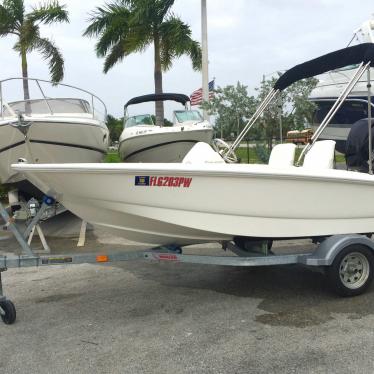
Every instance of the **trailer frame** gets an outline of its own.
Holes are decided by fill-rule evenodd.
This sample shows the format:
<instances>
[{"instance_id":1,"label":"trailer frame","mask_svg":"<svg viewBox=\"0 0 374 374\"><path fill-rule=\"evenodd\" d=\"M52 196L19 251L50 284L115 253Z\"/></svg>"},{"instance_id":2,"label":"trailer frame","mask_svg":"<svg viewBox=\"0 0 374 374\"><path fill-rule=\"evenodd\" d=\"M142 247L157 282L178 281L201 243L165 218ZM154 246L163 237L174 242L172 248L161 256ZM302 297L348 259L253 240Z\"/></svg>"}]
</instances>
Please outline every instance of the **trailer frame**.
<instances>
[{"instance_id":1,"label":"trailer frame","mask_svg":"<svg viewBox=\"0 0 374 374\"><path fill-rule=\"evenodd\" d=\"M0 316L6 324L14 324L16 317L16 310L11 300L7 298L3 290L2 273L11 268L35 267L57 265L69 265L86 263L99 264L116 262L141 260L161 262L162 261L210 265L250 267L298 264L310 267L318 267L325 270L336 292L344 296L352 296L364 292L372 280L374 267L374 242L365 235L352 234L346 235L335 235L322 239L314 251L300 253L278 254L263 254L243 249L232 242L221 242L223 250L233 252L235 256L227 255L222 256L212 255L203 255L183 254L182 247L172 246L162 246L139 251L112 253L57 254L48 254L40 255L35 253L28 244L25 236L20 233L14 222L0 202L0 214L4 219L20 245L22 255L0 256ZM349 254L363 252L368 259L370 275L363 286L359 288L342 287L342 280L339 276L341 268L337 267L338 271L332 270L336 261L345 251ZM37 224L38 220L34 219L33 224ZM31 230L27 228L26 235ZM354 267L351 271L354 276Z\"/></svg>"}]
</instances>

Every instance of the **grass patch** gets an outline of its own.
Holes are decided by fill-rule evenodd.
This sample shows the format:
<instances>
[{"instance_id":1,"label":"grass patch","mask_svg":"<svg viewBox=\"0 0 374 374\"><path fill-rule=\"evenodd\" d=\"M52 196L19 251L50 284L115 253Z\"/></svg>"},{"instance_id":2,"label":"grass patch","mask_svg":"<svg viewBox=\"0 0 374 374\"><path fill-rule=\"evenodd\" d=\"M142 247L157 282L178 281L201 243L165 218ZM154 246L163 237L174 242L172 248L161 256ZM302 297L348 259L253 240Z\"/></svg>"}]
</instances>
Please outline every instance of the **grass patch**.
<instances>
[{"instance_id":1,"label":"grass patch","mask_svg":"<svg viewBox=\"0 0 374 374\"><path fill-rule=\"evenodd\" d=\"M345 156L343 154L336 152L335 155L335 159L337 163L345 163Z\"/></svg>"},{"instance_id":2,"label":"grass patch","mask_svg":"<svg viewBox=\"0 0 374 374\"><path fill-rule=\"evenodd\" d=\"M121 162L121 160L119 154L116 152L111 152L107 153L104 159L104 162L107 163L117 163Z\"/></svg>"},{"instance_id":3,"label":"grass patch","mask_svg":"<svg viewBox=\"0 0 374 374\"><path fill-rule=\"evenodd\" d=\"M238 148L235 152L237 156L241 163L251 163L260 164L264 163L259 157L258 155L255 147L250 147L248 148ZM345 157L342 153L335 152L335 159L336 163L345 163ZM296 150L295 157L295 161L297 161L302 151L302 148L297 148Z\"/></svg>"},{"instance_id":4,"label":"grass patch","mask_svg":"<svg viewBox=\"0 0 374 374\"><path fill-rule=\"evenodd\" d=\"M248 149L246 148L238 148L235 152L237 156L241 163L262 163L258 156L257 152L255 147L249 147Z\"/></svg>"},{"instance_id":5,"label":"grass patch","mask_svg":"<svg viewBox=\"0 0 374 374\"><path fill-rule=\"evenodd\" d=\"M235 151L237 156L241 161L241 163L248 163L259 164L264 163L260 159L257 153L256 147L251 147L247 148L239 148ZM105 156L104 163L117 163L121 162L120 155L116 152L110 152ZM337 163L344 163L345 159L344 155L337 152L335 152L335 158ZM296 151L295 160L297 160L303 148L297 148ZM1 187L0 189L0 196L1 194Z\"/></svg>"}]
</instances>

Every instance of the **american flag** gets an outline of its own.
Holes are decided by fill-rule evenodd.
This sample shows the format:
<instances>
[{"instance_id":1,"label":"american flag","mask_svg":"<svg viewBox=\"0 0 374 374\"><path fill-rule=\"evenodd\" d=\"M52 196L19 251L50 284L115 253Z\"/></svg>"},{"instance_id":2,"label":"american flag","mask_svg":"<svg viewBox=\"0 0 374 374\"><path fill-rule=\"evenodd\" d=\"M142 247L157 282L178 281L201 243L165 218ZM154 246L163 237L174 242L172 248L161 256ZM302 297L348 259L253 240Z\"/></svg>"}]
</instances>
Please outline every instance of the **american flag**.
<instances>
[{"instance_id":1,"label":"american flag","mask_svg":"<svg viewBox=\"0 0 374 374\"><path fill-rule=\"evenodd\" d=\"M191 94L190 99L191 106L198 105L202 104L203 100L203 97L202 88L198 88L200 89L196 90ZM213 78L213 80L209 82L209 99L211 99L214 95L214 91L215 81Z\"/></svg>"}]
</instances>

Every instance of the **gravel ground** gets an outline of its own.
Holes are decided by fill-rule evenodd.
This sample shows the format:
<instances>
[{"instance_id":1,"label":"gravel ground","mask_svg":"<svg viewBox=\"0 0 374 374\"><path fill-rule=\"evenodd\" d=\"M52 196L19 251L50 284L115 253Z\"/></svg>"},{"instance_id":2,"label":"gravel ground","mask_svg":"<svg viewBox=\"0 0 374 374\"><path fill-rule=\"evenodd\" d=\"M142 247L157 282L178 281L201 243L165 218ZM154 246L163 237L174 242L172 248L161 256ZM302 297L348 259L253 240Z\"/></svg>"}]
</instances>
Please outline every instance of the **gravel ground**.
<instances>
[{"instance_id":1,"label":"gravel ground","mask_svg":"<svg viewBox=\"0 0 374 374\"><path fill-rule=\"evenodd\" d=\"M6 294L17 305L18 321L10 327L0 323L0 373L282 373L374 373L374 362L372 356L374 345L374 288L370 289L365 295L353 298L338 298L327 289L323 275L298 266L266 267L252 269L173 263L126 262L107 265L79 265L16 269L7 270L3 277ZM86 247L78 251L132 250L136 245L97 231L89 234ZM48 241L56 253L77 251L74 239ZM0 253L14 253L16 246L13 239L3 235L0 239ZM192 248L191 252L221 253L215 245ZM310 243L303 241L298 249L310 248ZM286 247L277 247L276 251L285 251Z\"/></svg>"}]
</instances>

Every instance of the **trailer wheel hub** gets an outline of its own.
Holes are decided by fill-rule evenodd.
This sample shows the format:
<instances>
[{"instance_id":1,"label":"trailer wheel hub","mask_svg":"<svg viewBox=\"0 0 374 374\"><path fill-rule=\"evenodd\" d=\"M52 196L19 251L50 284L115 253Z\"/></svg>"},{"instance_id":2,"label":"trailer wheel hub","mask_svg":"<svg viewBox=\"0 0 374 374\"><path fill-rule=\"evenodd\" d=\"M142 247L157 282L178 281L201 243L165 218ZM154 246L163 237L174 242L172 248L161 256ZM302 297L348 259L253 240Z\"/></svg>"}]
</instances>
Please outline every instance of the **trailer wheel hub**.
<instances>
[{"instance_id":1,"label":"trailer wheel hub","mask_svg":"<svg viewBox=\"0 0 374 374\"><path fill-rule=\"evenodd\" d=\"M350 253L342 259L339 270L340 276L342 282L347 288L354 289L361 287L367 280L369 276L370 267L369 263L367 259L363 254L356 252Z\"/></svg>"}]
</instances>

